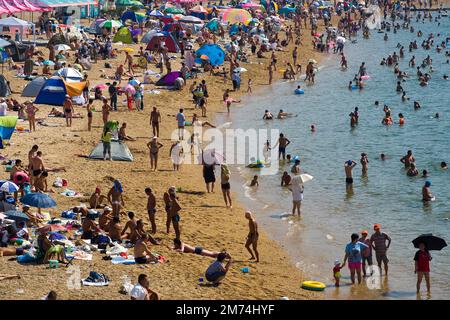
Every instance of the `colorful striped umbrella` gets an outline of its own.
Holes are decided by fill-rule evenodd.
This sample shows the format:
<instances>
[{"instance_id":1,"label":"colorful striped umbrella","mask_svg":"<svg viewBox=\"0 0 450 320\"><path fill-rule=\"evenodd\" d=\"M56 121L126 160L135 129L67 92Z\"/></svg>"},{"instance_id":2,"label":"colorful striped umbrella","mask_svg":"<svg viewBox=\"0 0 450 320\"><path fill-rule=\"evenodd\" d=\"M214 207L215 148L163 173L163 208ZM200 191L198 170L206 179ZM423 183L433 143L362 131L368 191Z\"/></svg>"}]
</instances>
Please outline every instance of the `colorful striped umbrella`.
<instances>
[{"instance_id":1,"label":"colorful striped umbrella","mask_svg":"<svg viewBox=\"0 0 450 320\"><path fill-rule=\"evenodd\" d=\"M230 24L242 23L244 24L245 23L252 18L250 13L248 11L241 9L228 9L223 12L222 16L222 20L229 23Z\"/></svg>"}]
</instances>

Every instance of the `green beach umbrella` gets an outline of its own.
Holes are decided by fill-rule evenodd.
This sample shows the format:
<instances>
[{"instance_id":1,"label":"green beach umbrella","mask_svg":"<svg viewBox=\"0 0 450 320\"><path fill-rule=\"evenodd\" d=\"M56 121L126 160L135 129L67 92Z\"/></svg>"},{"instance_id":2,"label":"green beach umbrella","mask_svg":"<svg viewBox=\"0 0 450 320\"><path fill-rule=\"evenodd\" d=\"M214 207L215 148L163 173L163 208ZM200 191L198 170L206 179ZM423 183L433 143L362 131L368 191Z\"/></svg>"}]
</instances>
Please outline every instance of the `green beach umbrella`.
<instances>
[{"instance_id":1,"label":"green beach umbrella","mask_svg":"<svg viewBox=\"0 0 450 320\"><path fill-rule=\"evenodd\" d=\"M121 22L116 20L107 20L103 22L99 25L102 28L107 28L109 29L122 27L123 26Z\"/></svg>"},{"instance_id":2,"label":"green beach umbrella","mask_svg":"<svg viewBox=\"0 0 450 320\"><path fill-rule=\"evenodd\" d=\"M183 10L184 9L171 7L166 9L165 8L164 13L177 14L183 14L186 12Z\"/></svg>"},{"instance_id":3,"label":"green beach umbrella","mask_svg":"<svg viewBox=\"0 0 450 320\"><path fill-rule=\"evenodd\" d=\"M116 6L130 6L139 7L143 8L144 6L140 1L134 0L116 0Z\"/></svg>"}]
</instances>

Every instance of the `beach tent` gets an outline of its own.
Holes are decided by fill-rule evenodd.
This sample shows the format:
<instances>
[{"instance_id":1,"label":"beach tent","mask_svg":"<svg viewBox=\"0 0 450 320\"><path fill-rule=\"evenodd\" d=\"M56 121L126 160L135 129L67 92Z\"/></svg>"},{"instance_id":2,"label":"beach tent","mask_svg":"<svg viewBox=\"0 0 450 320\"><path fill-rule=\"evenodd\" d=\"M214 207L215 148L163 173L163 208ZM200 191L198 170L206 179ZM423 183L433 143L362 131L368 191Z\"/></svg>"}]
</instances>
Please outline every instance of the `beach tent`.
<instances>
[{"instance_id":1,"label":"beach tent","mask_svg":"<svg viewBox=\"0 0 450 320\"><path fill-rule=\"evenodd\" d=\"M66 95L73 97L81 96L86 83L84 82L67 83L60 77L55 76L47 79L36 98L34 103L39 104L57 105L59 106L63 105Z\"/></svg>"},{"instance_id":2,"label":"beach tent","mask_svg":"<svg viewBox=\"0 0 450 320\"><path fill-rule=\"evenodd\" d=\"M229 28L229 35L232 36L237 34L239 30L239 27L243 32L247 33L248 29L249 28L244 25L234 24Z\"/></svg>"},{"instance_id":3,"label":"beach tent","mask_svg":"<svg viewBox=\"0 0 450 320\"><path fill-rule=\"evenodd\" d=\"M24 89L22 93L23 98L24 97L37 97L37 96L46 82L47 78L43 77L38 77L29 82L28 84Z\"/></svg>"},{"instance_id":4,"label":"beach tent","mask_svg":"<svg viewBox=\"0 0 450 320\"><path fill-rule=\"evenodd\" d=\"M171 23L164 25L163 30L163 31L170 32L176 32L177 30L181 31L185 30L185 28L182 23L177 22L173 22L175 23Z\"/></svg>"},{"instance_id":5,"label":"beach tent","mask_svg":"<svg viewBox=\"0 0 450 320\"><path fill-rule=\"evenodd\" d=\"M16 116L1 116L0 119L0 136L2 140L9 140L14 132L16 125L18 117Z\"/></svg>"},{"instance_id":6,"label":"beach tent","mask_svg":"<svg viewBox=\"0 0 450 320\"><path fill-rule=\"evenodd\" d=\"M295 13L296 9L296 8L286 6L284 7L279 10L278 9L278 14L283 15L288 15L292 13Z\"/></svg>"},{"instance_id":7,"label":"beach tent","mask_svg":"<svg viewBox=\"0 0 450 320\"><path fill-rule=\"evenodd\" d=\"M181 77L181 72L177 71L175 71L170 73L169 73L164 76L157 81L155 85L158 86L174 86L175 82L176 79L180 77Z\"/></svg>"},{"instance_id":8,"label":"beach tent","mask_svg":"<svg viewBox=\"0 0 450 320\"><path fill-rule=\"evenodd\" d=\"M4 76L5 75L0 75L0 97L6 97L11 95L11 92L6 79Z\"/></svg>"},{"instance_id":9,"label":"beach tent","mask_svg":"<svg viewBox=\"0 0 450 320\"><path fill-rule=\"evenodd\" d=\"M176 53L180 51L179 47L175 39L170 33L165 31L161 31L161 32L157 34L161 36L154 35L149 41L146 50L154 50L157 46L158 42L158 38L165 43L165 47L167 48L169 52Z\"/></svg>"},{"instance_id":10,"label":"beach tent","mask_svg":"<svg viewBox=\"0 0 450 320\"><path fill-rule=\"evenodd\" d=\"M82 74L76 69L74 68L63 68L58 70L52 75L61 77L65 79L65 81L70 82L80 82L84 78Z\"/></svg>"},{"instance_id":11,"label":"beach tent","mask_svg":"<svg viewBox=\"0 0 450 320\"><path fill-rule=\"evenodd\" d=\"M205 24L205 28L209 29L211 32L215 32L219 31L219 20L217 18L213 18Z\"/></svg>"},{"instance_id":12,"label":"beach tent","mask_svg":"<svg viewBox=\"0 0 450 320\"><path fill-rule=\"evenodd\" d=\"M153 37L154 36L157 34L158 34L162 31L158 30L152 30L148 32L141 38L141 43L145 43L148 44ZM163 36L163 34L159 34L162 36Z\"/></svg>"},{"instance_id":13,"label":"beach tent","mask_svg":"<svg viewBox=\"0 0 450 320\"><path fill-rule=\"evenodd\" d=\"M133 40L131 32L127 27L124 27L120 28L114 37L113 40L114 43L121 42L125 44L129 44L133 43Z\"/></svg>"},{"instance_id":14,"label":"beach tent","mask_svg":"<svg viewBox=\"0 0 450 320\"><path fill-rule=\"evenodd\" d=\"M134 161L133 156L130 151L126 144L116 141L111 141L111 156L112 160L119 161ZM102 160L104 159L103 154L103 142L99 142L95 148L94 148L89 156L90 159L98 159Z\"/></svg>"},{"instance_id":15,"label":"beach tent","mask_svg":"<svg viewBox=\"0 0 450 320\"><path fill-rule=\"evenodd\" d=\"M122 15L120 19L123 23L128 20L130 20L134 22L140 23L144 22L146 16L142 13L138 13L131 10L126 10Z\"/></svg>"},{"instance_id":16,"label":"beach tent","mask_svg":"<svg viewBox=\"0 0 450 320\"><path fill-rule=\"evenodd\" d=\"M201 48L197 50L195 54L196 58L195 62L198 63L202 63L203 60L200 57L203 55L207 56L210 63L213 66L223 65L225 57L225 53L224 51L219 45L215 44L206 44L201 47Z\"/></svg>"}]
</instances>

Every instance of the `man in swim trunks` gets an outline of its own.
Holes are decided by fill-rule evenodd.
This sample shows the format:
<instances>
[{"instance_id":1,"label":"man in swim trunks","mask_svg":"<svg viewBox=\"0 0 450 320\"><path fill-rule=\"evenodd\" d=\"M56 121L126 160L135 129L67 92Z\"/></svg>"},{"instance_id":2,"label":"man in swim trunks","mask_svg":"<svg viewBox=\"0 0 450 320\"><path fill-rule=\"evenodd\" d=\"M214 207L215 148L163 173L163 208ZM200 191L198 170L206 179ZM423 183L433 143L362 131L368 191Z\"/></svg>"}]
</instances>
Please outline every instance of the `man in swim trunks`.
<instances>
[{"instance_id":1,"label":"man in swim trunks","mask_svg":"<svg viewBox=\"0 0 450 320\"><path fill-rule=\"evenodd\" d=\"M37 151L36 155L31 159L31 165L32 175L30 178L30 183L33 187L34 181L44 172L45 168L42 158L42 153L41 151Z\"/></svg>"},{"instance_id":2,"label":"man in swim trunks","mask_svg":"<svg viewBox=\"0 0 450 320\"><path fill-rule=\"evenodd\" d=\"M411 150L408 150L406 155L400 159L400 163L401 161L404 165L406 170L407 169L410 167L411 163L414 163L415 161L415 159L413 155Z\"/></svg>"},{"instance_id":3,"label":"man in swim trunks","mask_svg":"<svg viewBox=\"0 0 450 320\"><path fill-rule=\"evenodd\" d=\"M290 140L285 137L283 133L280 133L278 141L279 150L278 154L278 158L279 160L282 155L283 159L284 161L285 159L286 151L286 147L291 143Z\"/></svg>"},{"instance_id":4,"label":"man in swim trunks","mask_svg":"<svg viewBox=\"0 0 450 320\"><path fill-rule=\"evenodd\" d=\"M182 253L191 253L196 254L201 256L205 256L213 258L217 258L218 256L221 252L215 252L203 249L202 247L198 246L194 247L184 243L180 240L178 239L174 239L174 245L173 249ZM229 257L228 253L226 257Z\"/></svg>"},{"instance_id":5,"label":"man in swim trunks","mask_svg":"<svg viewBox=\"0 0 450 320\"><path fill-rule=\"evenodd\" d=\"M148 245L148 238L149 238L147 233L144 233L141 237L141 238L137 240L134 248L134 252L135 262L138 264L145 264L153 262L157 263L158 259L152 254L150 249Z\"/></svg>"},{"instance_id":6,"label":"man in swim trunks","mask_svg":"<svg viewBox=\"0 0 450 320\"><path fill-rule=\"evenodd\" d=\"M155 218L156 210L156 199L150 187L146 187L148 188L145 188L145 192L148 198L147 199L147 211L149 216L149 220L151 224L152 228L151 234L155 234L156 232L156 228L157 230Z\"/></svg>"},{"instance_id":7,"label":"man in swim trunks","mask_svg":"<svg viewBox=\"0 0 450 320\"><path fill-rule=\"evenodd\" d=\"M370 237L370 243L375 252L377 263L380 270L380 276L382 272L381 263L383 262L385 270L386 275L388 275L388 263L389 261L386 253L391 243L391 238L385 233L381 231L381 224L375 224L374 229L375 233ZM388 242L386 246L386 241Z\"/></svg>"},{"instance_id":8,"label":"man in swim trunks","mask_svg":"<svg viewBox=\"0 0 450 320\"><path fill-rule=\"evenodd\" d=\"M124 122L119 130L118 137L119 137L119 141L125 141L123 140L130 141L135 141L137 140L131 137L126 134L126 130L127 124Z\"/></svg>"},{"instance_id":9,"label":"man in swim trunks","mask_svg":"<svg viewBox=\"0 0 450 320\"><path fill-rule=\"evenodd\" d=\"M433 196L430 190L431 183L430 181L426 181L422 189L422 200L426 202L431 201L432 201L434 197Z\"/></svg>"},{"instance_id":10,"label":"man in swim trunks","mask_svg":"<svg viewBox=\"0 0 450 320\"><path fill-rule=\"evenodd\" d=\"M353 184L352 170L357 164L356 162L352 160L349 160L344 163L344 167L346 176L346 184L349 185Z\"/></svg>"},{"instance_id":11,"label":"man in swim trunks","mask_svg":"<svg viewBox=\"0 0 450 320\"><path fill-rule=\"evenodd\" d=\"M254 260L256 255L256 262L259 262L259 253L257 250L257 245L259 236L257 223L255 219L250 211L246 211L245 213L245 217L249 222L248 227L249 225L249 231L246 242L245 246L251 255L251 256L250 260ZM250 248L250 244L252 246L253 250Z\"/></svg>"},{"instance_id":12,"label":"man in swim trunks","mask_svg":"<svg viewBox=\"0 0 450 320\"><path fill-rule=\"evenodd\" d=\"M150 123L152 127L153 135L158 137L159 135L159 124L161 121L161 117L160 113L155 106L154 108L153 106L153 110L150 115Z\"/></svg>"}]
</instances>

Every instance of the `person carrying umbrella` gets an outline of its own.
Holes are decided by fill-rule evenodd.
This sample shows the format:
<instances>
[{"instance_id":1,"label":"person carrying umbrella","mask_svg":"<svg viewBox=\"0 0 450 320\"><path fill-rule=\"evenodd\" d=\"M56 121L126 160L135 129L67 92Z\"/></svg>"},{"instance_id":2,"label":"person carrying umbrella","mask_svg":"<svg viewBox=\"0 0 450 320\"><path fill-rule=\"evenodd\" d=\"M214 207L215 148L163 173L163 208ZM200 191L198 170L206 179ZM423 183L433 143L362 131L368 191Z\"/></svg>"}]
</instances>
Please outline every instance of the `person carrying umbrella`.
<instances>
[{"instance_id":1,"label":"person carrying umbrella","mask_svg":"<svg viewBox=\"0 0 450 320\"><path fill-rule=\"evenodd\" d=\"M422 280L424 276L425 278L428 295L431 291L429 272L430 274L430 264L429 264L432 259L431 254L428 252L431 250L435 250L439 251L446 247L447 245L444 239L434 236L431 234L424 234L413 240L414 247L419 249L415 254L414 258L415 264L415 274L417 274L417 292L419 295Z\"/></svg>"}]
</instances>

